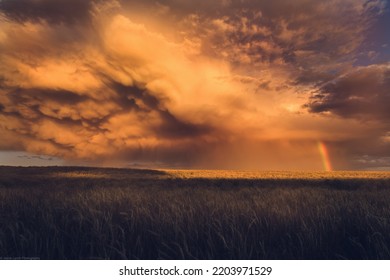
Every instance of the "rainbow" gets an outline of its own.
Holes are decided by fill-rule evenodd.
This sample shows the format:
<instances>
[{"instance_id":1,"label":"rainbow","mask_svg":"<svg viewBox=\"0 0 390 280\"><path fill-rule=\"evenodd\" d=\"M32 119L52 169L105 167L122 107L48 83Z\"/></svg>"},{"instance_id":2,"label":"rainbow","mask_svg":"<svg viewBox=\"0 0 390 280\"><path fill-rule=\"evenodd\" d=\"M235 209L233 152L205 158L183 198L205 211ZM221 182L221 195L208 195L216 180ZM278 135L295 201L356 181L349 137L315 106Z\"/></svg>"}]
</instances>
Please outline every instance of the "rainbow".
<instances>
[{"instance_id":1,"label":"rainbow","mask_svg":"<svg viewBox=\"0 0 390 280\"><path fill-rule=\"evenodd\" d=\"M332 167L328 152L328 151L325 144L321 141L318 141L318 147L322 161L325 171L332 171Z\"/></svg>"}]
</instances>

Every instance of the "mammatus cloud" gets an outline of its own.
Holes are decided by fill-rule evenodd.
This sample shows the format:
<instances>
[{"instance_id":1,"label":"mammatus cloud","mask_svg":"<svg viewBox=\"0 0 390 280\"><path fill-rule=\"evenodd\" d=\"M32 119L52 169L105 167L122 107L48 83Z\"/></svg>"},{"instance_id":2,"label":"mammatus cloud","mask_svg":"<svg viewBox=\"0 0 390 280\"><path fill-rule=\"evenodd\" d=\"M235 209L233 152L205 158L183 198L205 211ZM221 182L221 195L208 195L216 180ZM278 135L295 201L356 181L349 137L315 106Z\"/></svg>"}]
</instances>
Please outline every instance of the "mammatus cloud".
<instances>
[{"instance_id":1,"label":"mammatus cloud","mask_svg":"<svg viewBox=\"0 0 390 280\"><path fill-rule=\"evenodd\" d=\"M187 46L169 41L163 35L147 30L144 25L135 23L123 15L116 14L106 18L95 18L95 25L100 28L89 38L80 42L71 36L67 40L62 37L59 45L54 34L58 27L44 22L27 22L22 25L14 22L4 22L4 51L1 56L3 63L1 67L1 119L2 129L17 141L4 141L3 146L19 146L36 153L49 154L67 158L90 158L126 155L130 158L169 158L170 151L174 157L196 149L204 144L217 142L227 128L219 120L241 111L234 103L239 87L234 81L229 81L231 73L224 62L214 62L201 56L191 60ZM25 33L26 37L11 37L13 31ZM85 37L90 35L91 30L85 30Z\"/></svg>"},{"instance_id":2,"label":"mammatus cloud","mask_svg":"<svg viewBox=\"0 0 390 280\"><path fill-rule=\"evenodd\" d=\"M90 163L119 164L139 162L165 166L221 168L253 168L276 169L322 168L317 146L318 141L325 141L336 155L344 150L345 157L334 159L336 168L348 168L348 157L356 156L356 150L344 148L349 141L364 142L369 140L358 136L360 131L371 132L379 142L390 129L379 125L380 120L389 117L383 105L388 99L388 65L384 64L357 68L353 66L357 51L374 20L384 9L383 1L333 1L324 3L317 1L218 1L195 3L188 1L64 1L21 1L2 0L0 4L0 131L0 150L23 150L32 153L58 157L69 161L86 160ZM375 126L360 122L359 117L375 120ZM369 96L363 85L375 92L370 100L362 101Z\"/></svg>"}]
</instances>

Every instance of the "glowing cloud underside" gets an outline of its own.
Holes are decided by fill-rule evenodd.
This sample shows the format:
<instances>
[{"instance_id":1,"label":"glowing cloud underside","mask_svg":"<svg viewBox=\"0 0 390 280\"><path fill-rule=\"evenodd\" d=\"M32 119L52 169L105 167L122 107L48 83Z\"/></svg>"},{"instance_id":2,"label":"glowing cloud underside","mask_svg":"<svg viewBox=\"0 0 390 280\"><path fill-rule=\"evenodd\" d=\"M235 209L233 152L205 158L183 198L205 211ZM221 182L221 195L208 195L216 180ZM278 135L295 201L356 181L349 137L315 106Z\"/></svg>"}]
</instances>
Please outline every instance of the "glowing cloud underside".
<instances>
[{"instance_id":1,"label":"glowing cloud underside","mask_svg":"<svg viewBox=\"0 0 390 280\"><path fill-rule=\"evenodd\" d=\"M320 153L324 168L325 171L332 171L332 167L328 152L328 151L324 143L320 141L318 143L318 148Z\"/></svg>"},{"instance_id":2,"label":"glowing cloud underside","mask_svg":"<svg viewBox=\"0 0 390 280\"><path fill-rule=\"evenodd\" d=\"M387 38L390 17L389 0L334 0L330 1L286 0L205 1L177 0L0 0L0 165L44 165L48 164L79 165L158 168L293 170L332 169L326 149L344 152L332 158L332 165L340 169L360 169L390 166L390 143L387 139L390 131L389 89L390 85L390 43Z\"/></svg>"}]
</instances>

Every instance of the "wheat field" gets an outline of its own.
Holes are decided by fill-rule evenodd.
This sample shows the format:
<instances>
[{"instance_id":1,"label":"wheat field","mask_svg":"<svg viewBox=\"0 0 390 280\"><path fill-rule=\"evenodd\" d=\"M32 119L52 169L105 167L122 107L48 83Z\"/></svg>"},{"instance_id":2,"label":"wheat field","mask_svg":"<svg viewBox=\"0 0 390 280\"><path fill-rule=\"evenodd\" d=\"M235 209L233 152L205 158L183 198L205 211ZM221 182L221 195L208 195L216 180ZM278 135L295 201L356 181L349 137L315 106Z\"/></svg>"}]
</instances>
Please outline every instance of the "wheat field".
<instances>
[{"instance_id":1,"label":"wheat field","mask_svg":"<svg viewBox=\"0 0 390 280\"><path fill-rule=\"evenodd\" d=\"M186 170L145 170L68 167L0 167L0 259L36 258L43 259L390 259L390 172L281 172Z\"/></svg>"}]
</instances>

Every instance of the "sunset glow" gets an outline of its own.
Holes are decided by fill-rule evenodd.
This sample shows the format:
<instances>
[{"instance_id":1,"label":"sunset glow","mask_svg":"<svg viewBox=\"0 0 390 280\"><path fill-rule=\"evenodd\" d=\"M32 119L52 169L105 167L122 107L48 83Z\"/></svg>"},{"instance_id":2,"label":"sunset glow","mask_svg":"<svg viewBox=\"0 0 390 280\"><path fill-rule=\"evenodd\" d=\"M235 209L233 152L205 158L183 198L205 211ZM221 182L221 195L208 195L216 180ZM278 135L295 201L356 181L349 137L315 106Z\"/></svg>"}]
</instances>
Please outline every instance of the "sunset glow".
<instances>
[{"instance_id":1,"label":"sunset glow","mask_svg":"<svg viewBox=\"0 0 390 280\"><path fill-rule=\"evenodd\" d=\"M65 165L126 166L192 168L293 170L332 170L327 149L338 151L332 159L333 166L342 169L386 168L390 166L390 142L386 140L390 130L389 98L390 78L390 41L387 28L390 23L389 3L383 0L337 0L329 2L313 0L242 1L226 0L211 1L59 0L0 0L0 165L29 164L49 165L47 158L54 158ZM318 163L318 150L321 155L324 167ZM10 154L27 156L11 158ZM317 139L325 140L317 145Z\"/></svg>"}]
</instances>

